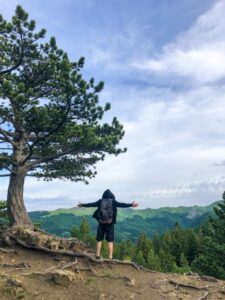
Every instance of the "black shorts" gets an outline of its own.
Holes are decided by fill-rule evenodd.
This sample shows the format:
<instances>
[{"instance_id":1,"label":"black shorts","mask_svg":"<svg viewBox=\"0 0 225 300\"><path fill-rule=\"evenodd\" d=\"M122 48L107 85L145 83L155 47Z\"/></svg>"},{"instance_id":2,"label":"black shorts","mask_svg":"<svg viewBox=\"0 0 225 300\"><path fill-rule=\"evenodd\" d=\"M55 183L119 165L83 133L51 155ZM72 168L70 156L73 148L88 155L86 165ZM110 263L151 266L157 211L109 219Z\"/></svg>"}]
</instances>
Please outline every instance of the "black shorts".
<instances>
[{"instance_id":1,"label":"black shorts","mask_svg":"<svg viewBox=\"0 0 225 300\"><path fill-rule=\"evenodd\" d=\"M108 242L113 242L114 240L114 226L113 222L112 224L103 224L99 223L97 230L97 235L96 240L98 241L100 241L104 240L104 236L105 238Z\"/></svg>"}]
</instances>

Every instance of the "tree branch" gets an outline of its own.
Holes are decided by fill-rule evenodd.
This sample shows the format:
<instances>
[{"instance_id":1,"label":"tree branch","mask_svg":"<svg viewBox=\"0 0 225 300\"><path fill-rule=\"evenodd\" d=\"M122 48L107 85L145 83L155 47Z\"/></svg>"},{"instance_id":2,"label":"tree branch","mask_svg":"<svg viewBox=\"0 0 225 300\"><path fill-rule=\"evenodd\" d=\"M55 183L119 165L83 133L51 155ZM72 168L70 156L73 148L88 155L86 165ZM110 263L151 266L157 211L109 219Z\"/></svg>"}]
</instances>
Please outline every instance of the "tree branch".
<instances>
[{"instance_id":1,"label":"tree branch","mask_svg":"<svg viewBox=\"0 0 225 300\"><path fill-rule=\"evenodd\" d=\"M6 70L0 72L0 75L4 75L5 74L10 73L14 70L18 68L21 64L22 60L18 60L20 61L14 66Z\"/></svg>"},{"instance_id":2,"label":"tree branch","mask_svg":"<svg viewBox=\"0 0 225 300\"><path fill-rule=\"evenodd\" d=\"M0 129L0 134L2 134L3 135L5 139L4 138L5 142L9 142L11 144L15 147L17 148L17 144L13 141L10 139L9 135L12 135L10 133L6 131L1 128Z\"/></svg>"},{"instance_id":3,"label":"tree branch","mask_svg":"<svg viewBox=\"0 0 225 300\"><path fill-rule=\"evenodd\" d=\"M71 108L71 103L69 99L67 102L67 107L66 112L62 119L61 120L53 130L52 130L47 134L43 136L38 138L34 141L32 145L29 145L29 152L30 152L28 156L23 160L22 164L24 164L32 157L33 151L34 146L39 142L44 140L50 136L54 133L58 131L66 121L68 114ZM64 155L68 154L70 153L65 153L58 156L60 157ZM47 161L51 160L52 159L47 159ZM32 163L32 166L34 166L34 163ZM46 160L43 161L44 162L46 162ZM40 164L40 161L39 163L37 164ZM53 157L56 158L58 157ZM70 150L69 152L71 152ZM42 162L41 160L41 164Z\"/></svg>"},{"instance_id":4,"label":"tree branch","mask_svg":"<svg viewBox=\"0 0 225 300\"><path fill-rule=\"evenodd\" d=\"M12 174L0 174L0 177L8 177Z\"/></svg>"},{"instance_id":5,"label":"tree branch","mask_svg":"<svg viewBox=\"0 0 225 300\"><path fill-rule=\"evenodd\" d=\"M21 46L21 50L19 59L17 63L15 65L8 69L1 71L0 72L0 76L4 75L8 73L10 73L18 68L22 63L24 55L24 48L23 37L21 33L20 34Z\"/></svg>"},{"instance_id":6,"label":"tree branch","mask_svg":"<svg viewBox=\"0 0 225 300\"><path fill-rule=\"evenodd\" d=\"M38 159L37 160L30 163L30 166L33 167L39 165L43 163L45 163L52 160L56 159L69 154L73 151L72 150L68 150L68 151L63 152L59 154L50 156L44 158Z\"/></svg>"},{"instance_id":7,"label":"tree branch","mask_svg":"<svg viewBox=\"0 0 225 300\"><path fill-rule=\"evenodd\" d=\"M12 170L12 169L6 165L1 165L1 168L6 170L10 172L11 174Z\"/></svg>"},{"instance_id":8,"label":"tree branch","mask_svg":"<svg viewBox=\"0 0 225 300\"><path fill-rule=\"evenodd\" d=\"M14 137L15 136L13 132L8 131L4 129L1 130L4 130L5 134L6 134L11 137Z\"/></svg>"}]
</instances>

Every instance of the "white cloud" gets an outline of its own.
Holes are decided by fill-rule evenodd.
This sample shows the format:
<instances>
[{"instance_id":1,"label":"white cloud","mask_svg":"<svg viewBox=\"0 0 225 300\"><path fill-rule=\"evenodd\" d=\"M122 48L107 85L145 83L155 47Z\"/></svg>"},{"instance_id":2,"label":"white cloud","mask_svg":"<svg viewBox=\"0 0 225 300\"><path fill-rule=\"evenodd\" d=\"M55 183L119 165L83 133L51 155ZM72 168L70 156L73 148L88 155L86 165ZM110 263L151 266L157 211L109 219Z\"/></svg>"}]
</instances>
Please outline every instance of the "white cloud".
<instances>
[{"instance_id":1,"label":"white cloud","mask_svg":"<svg viewBox=\"0 0 225 300\"><path fill-rule=\"evenodd\" d=\"M203 84L209 82L214 82L225 77L225 32L224 34L225 22L224 14L225 8L225 1L223 0L217 2L211 10L200 16L188 32L182 32L175 42L165 45L161 54L148 58L141 62L135 61L132 63L133 67L163 76L187 77L189 81L192 81L199 84Z\"/></svg>"},{"instance_id":2,"label":"white cloud","mask_svg":"<svg viewBox=\"0 0 225 300\"><path fill-rule=\"evenodd\" d=\"M186 184L182 184L177 186L172 186L168 188L163 188L152 191L146 192L142 194L137 195L137 197L144 198L146 202L150 204L152 208L153 207L157 208L159 201L162 206L185 206L200 205L204 206L210 204L214 201L220 200L224 191L225 182L225 178L221 177L213 180L207 181L203 181L191 182ZM215 198L215 194L219 195ZM189 200L192 199L192 201Z\"/></svg>"}]
</instances>

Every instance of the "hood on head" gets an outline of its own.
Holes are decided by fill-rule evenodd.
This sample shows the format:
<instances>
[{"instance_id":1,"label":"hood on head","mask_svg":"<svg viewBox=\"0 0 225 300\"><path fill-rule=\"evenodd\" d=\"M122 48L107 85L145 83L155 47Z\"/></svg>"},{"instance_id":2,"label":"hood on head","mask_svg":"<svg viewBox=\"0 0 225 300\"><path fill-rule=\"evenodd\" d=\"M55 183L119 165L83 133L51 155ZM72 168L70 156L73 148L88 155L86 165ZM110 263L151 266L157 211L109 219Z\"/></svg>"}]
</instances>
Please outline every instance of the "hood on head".
<instances>
[{"instance_id":1,"label":"hood on head","mask_svg":"<svg viewBox=\"0 0 225 300\"><path fill-rule=\"evenodd\" d=\"M102 198L108 199L106 198L109 198L115 200L115 195L108 189L103 193Z\"/></svg>"}]
</instances>

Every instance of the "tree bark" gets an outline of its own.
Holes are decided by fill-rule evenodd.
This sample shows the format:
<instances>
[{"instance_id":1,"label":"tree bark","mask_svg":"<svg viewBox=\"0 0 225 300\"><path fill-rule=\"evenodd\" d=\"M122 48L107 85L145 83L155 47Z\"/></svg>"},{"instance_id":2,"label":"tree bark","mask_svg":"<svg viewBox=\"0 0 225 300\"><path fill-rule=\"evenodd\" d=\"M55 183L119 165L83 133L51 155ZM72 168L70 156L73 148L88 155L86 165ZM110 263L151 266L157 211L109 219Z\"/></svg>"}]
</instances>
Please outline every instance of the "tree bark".
<instances>
[{"instance_id":1,"label":"tree bark","mask_svg":"<svg viewBox=\"0 0 225 300\"><path fill-rule=\"evenodd\" d=\"M33 225L31 220L30 219L25 207L23 197L23 192L26 173L25 169L20 168L16 168L18 169L16 171L11 173L10 178L8 190L7 201L8 217L9 215L10 226L19 225L27 226L32 227Z\"/></svg>"}]
</instances>

